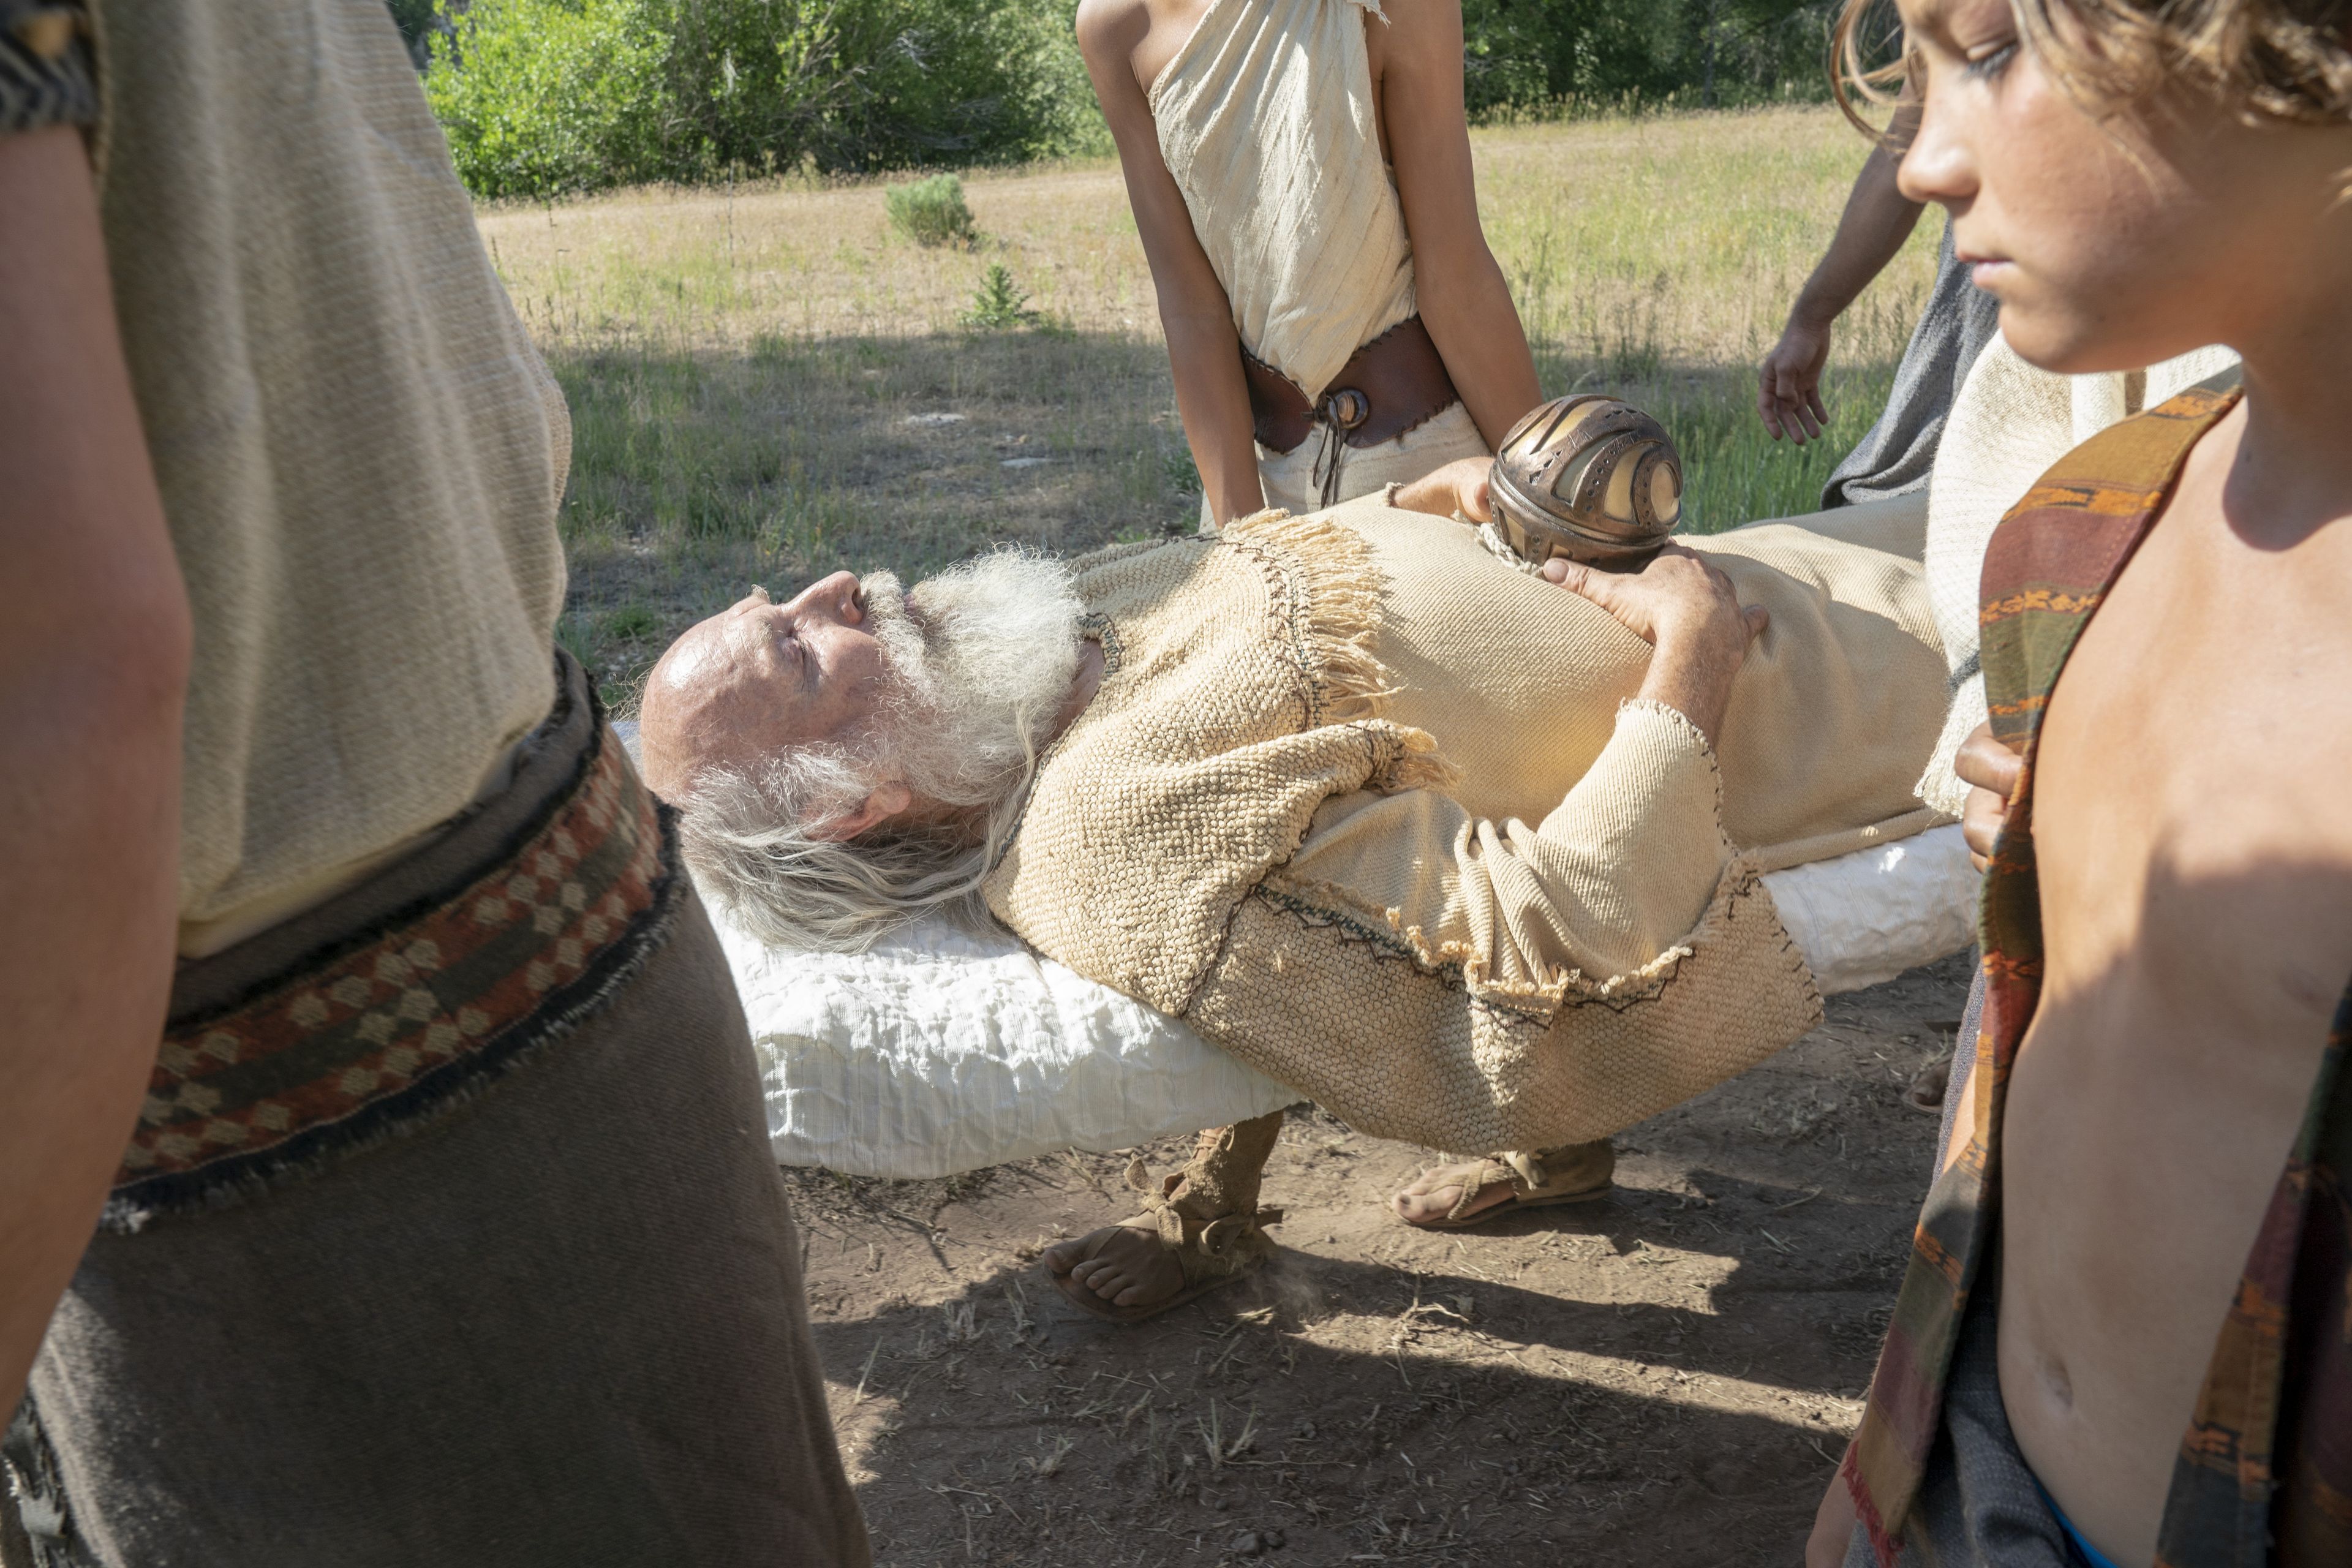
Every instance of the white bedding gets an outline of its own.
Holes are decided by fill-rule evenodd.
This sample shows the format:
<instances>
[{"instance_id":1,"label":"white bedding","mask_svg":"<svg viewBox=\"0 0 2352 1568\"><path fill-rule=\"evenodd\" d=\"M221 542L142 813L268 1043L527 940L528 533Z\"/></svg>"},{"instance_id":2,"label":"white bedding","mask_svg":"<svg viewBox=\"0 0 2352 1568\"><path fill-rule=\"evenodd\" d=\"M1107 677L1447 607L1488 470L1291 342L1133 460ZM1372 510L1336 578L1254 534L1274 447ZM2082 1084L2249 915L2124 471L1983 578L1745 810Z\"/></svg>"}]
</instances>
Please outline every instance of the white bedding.
<instances>
[{"instance_id":1,"label":"white bedding","mask_svg":"<svg viewBox=\"0 0 2352 1568\"><path fill-rule=\"evenodd\" d=\"M1207 1043L1186 1025L1033 954L1003 931L970 931L941 919L920 922L857 956L768 950L713 911L758 1049L772 1146L780 1163L903 1179L929 1179L1073 1147L1103 1152L1264 1114L1302 1098ZM1961 949L1972 941L1978 883L1958 826L1944 826L1900 841L1764 876L1781 918L1826 994L1860 989Z\"/></svg>"},{"instance_id":2,"label":"white bedding","mask_svg":"<svg viewBox=\"0 0 2352 1568\"><path fill-rule=\"evenodd\" d=\"M1206 1042L1186 1025L1030 953L1007 932L971 933L940 920L924 921L857 957L777 952L720 924L759 1052L772 1147L780 1163L898 1178L936 1177L1072 1147L1103 1152L1265 1113L1302 1098ZM1944 826L1888 846L1766 875L1780 913L1825 993L1859 989L1964 947L1971 940L1977 881L1957 826Z\"/></svg>"}]
</instances>

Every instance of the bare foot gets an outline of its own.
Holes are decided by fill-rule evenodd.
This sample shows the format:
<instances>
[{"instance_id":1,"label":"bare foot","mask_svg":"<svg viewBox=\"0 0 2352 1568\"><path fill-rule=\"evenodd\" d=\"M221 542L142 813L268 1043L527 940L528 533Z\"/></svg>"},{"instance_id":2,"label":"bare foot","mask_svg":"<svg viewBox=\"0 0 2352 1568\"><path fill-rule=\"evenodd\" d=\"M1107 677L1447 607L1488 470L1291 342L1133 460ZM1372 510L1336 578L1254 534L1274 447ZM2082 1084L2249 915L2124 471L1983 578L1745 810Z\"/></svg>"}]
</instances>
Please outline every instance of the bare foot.
<instances>
[{"instance_id":1,"label":"bare foot","mask_svg":"<svg viewBox=\"0 0 2352 1568\"><path fill-rule=\"evenodd\" d=\"M1424 1173L1392 1199L1393 1211L1407 1224L1423 1226L1446 1220L1474 1177L1490 1162L1479 1160L1433 1168ZM1480 1213L1510 1200L1514 1190L1510 1180L1487 1180L1458 1218Z\"/></svg>"},{"instance_id":2,"label":"bare foot","mask_svg":"<svg viewBox=\"0 0 2352 1568\"><path fill-rule=\"evenodd\" d=\"M1066 1276L1112 1306L1122 1308L1150 1306L1168 1300L1185 1289L1181 1268L1155 1231L1113 1225L1060 1243L1044 1251L1043 1261L1053 1273Z\"/></svg>"}]
</instances>

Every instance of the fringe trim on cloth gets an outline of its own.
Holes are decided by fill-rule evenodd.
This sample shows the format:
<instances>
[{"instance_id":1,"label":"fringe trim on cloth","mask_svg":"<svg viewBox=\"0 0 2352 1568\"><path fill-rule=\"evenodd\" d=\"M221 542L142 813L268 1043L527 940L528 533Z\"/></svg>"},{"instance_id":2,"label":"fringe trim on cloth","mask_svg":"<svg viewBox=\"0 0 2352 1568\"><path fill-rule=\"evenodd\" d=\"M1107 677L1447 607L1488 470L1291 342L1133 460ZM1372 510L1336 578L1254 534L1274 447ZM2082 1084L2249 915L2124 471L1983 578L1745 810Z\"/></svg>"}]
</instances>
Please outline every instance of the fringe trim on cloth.
<instances>
[{"instance_id":1,"label":"fringe trim on cloth","mask_svg":"<svg viewBox=\"0 0 2352 1568\"><path fill-rule=\"evenodd\" d=\"M618 994L667 935L688 884L678 869L674 814L644 789L589 695L592 732L571 782L514 835L502 853L353 938L331 943L230 1004L170 1020L143 1108L100 1222L111 1232L136 1232L156 1216L222 1207L446 1114L571 1032Z\"/></svg>"},{"instance_id":2,"label":"fringe trim on cloth","mask_svg":"<svg viewBox=\"0 0 2352 1568\"><path fill-rule=\"evenodd\" d=\"M1353 791L1447 786L1454 776L1431 735L1379 717L1391 682L1376 650L1387 584L1364 541L1331 520L1267 511L1239 521L1215 539L1171 542L1107 557L1077 576L1091 630L1106 646L1106 679L1094 701L1046 750L1013 830L982 891L992 913L1041 952L1160 1010L1181 1015L1250 889L1294 855L1325 799Z\"/></svg>"},{"instance_id":3,"label":"fringe trim on cloth","mask_svg":"<svg viewBox=\"0 0 2352 1568\"><path fill-rule=\"evenodd\" d=\"M1487 974L1485 960L1460 942L1431 944L1420 926L1405 926L1400 910L1373 910L1342 887L1274 874L1252 894L1308 925L1337 929L1341 940L1368 942L1380 956L1405 962L1465 994L1476 1004L1548 1024L1561 1008L1596 1005L1621 1010L1659 997L1694 952L1720 939L1735 901L1756 897L1771 903L1754 858L1742 857L1727 866L1696 925L1681 940L1640 966L1614 975L1594 977L1577 968L1559 971L1534 984L1496 981ZM1803 973L1817 1006L1820 1000L1801 952L1784 931L1780 942L1791 964Z\"/></svg>"},{"instance_id":4,"label":"fringe trim on cloth","mask_svg":"<svg viewBox=\"0 0 2352 1568\"><path fill-rule=\"evenodd\" d=\"M1549 1149L1603 1138L1748 1068L1819 1025L1822 998L1763 886L1745 862L1735 862L1681 952L1662 956L1638 986L1562 988L1556 996L1472 985L1456 962L1430 963L1381 918L1313 901L1268 880L1242 902L1231 936L1185 1016L1197 1030L1238 1058L1307 1096L1359 1131L1450 1150Z\"/></svg>"},{"instance_id":5,"label":"fringe trim on cloth","mask_svg":"<svg viewBox=\"0 0 2352 1568\"><path fill-rule=\"evenodd\" d=\"M1324 515L1297 518L1276 508L1227 524L1221 541L1248 554L1266 575L1273 600L1274 624L1286 637L1306 688L1307 728L1379 716L1393 689L1390 673L1374 650L1380 617L1380 574L1368 545L1360 536Z\"/></svg>"}]
</instances>

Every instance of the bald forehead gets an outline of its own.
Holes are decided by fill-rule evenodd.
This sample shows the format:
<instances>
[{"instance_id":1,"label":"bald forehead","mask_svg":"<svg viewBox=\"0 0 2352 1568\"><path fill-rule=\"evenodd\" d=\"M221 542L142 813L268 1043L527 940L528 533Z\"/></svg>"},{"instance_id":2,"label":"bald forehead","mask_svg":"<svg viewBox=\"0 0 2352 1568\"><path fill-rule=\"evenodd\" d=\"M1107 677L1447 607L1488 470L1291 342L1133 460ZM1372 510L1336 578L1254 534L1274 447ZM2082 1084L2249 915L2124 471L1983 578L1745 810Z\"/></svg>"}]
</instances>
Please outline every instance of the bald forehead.
<instances>
[{"instance_id":1,"label":"bald forehead","mask_svg":"<svg viewBox=\"0 0 2352 1568\"><path fill-rule=\"evenodd\" d=\"M693 626L666 650L647 677L640 715L640 733L646 783L659 795L677 796L691 785L693 773L716 760L712 753L725 734L709 710L722 695L732 675L722 612Z\"/></svg>"}]
</instances>

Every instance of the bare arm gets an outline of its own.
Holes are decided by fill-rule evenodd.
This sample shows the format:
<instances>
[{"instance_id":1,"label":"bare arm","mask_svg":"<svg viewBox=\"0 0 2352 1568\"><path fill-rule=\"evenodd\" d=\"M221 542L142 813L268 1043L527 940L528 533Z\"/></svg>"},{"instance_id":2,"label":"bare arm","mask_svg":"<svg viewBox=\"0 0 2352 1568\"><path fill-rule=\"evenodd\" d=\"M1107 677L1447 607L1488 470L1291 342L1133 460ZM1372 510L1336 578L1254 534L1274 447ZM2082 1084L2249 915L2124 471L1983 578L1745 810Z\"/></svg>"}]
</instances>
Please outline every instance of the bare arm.
<instances>
[{"instance_id":1,"label":"bare arm","mask_svg":"<svg viewBox=\"0 0 2352 1568\"><path fill-rule=\"evenodd\" d=\"M1189 210L1160 153L1157 133L1132 58L1150 29L1150 18L1142 0L1084 0L1076 17L1078 43L1121 161L1123 175L1152 278L1182 422L1212 514L1220 524L1259 510L1264 506L1248 397L1230 301L1194 232Z\"/></svg>"},{"instance_id":2,"label":"bare arm","mask_svg":"<svg viewBox=\"0 0 2352 1568\"><path fill-rule=\"evenodd\" d=\"M1897 169L1919 118L1916 103L1898 105L1885 138L1873 150L1856 180L1829 248L1795 300L1782 336L1765 361L1759 375L1759 412L1776 440L1785 435L1801 446L1819 437L1828 416L1818 390L1830 349L1834 322L1897 254L1915 228L1923 205L1905 198L1896 184Z\"/></svg>"},{"instance_id":3,"label":"bare arm","mask_svg":"<svg viewBox=\"0 0 2352 1568\"><path fill-rule=\"evenodd\" d=\"M0 139L0 1407L14 1407L56 1301L77 1264L131 1131L153 1058L171 983L176 912L181 712L190 637L187 609L116 333L94 193L79 133L58 127Z\"/></svg>"},{"instance_id":4,"label":"bare arm","mask_svg":"<svg viewBox=\"0 0 2352 1568\"><path fill-rule=\"evenodd\" d=\"M1480 226L1463 93L1463 32L1459 0L1402 0L1386 7L1391 23L1368 20L1380 71L1381 122L1413 256L1420 313L1470 415L1490 448L1542 398L1523 326Z\"/></svg>"}]
</instances>

